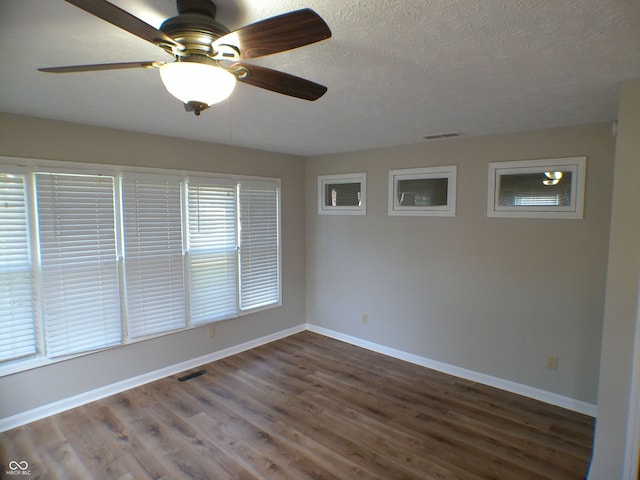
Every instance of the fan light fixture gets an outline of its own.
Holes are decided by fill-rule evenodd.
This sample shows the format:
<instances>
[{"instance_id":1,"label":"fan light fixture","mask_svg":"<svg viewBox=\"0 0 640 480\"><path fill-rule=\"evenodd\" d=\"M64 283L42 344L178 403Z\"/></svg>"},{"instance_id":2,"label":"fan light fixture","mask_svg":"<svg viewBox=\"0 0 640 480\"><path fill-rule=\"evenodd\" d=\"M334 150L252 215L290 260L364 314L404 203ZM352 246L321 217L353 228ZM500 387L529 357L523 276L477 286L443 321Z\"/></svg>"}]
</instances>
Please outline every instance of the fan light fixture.
<instances>
[{"instance_id":1,"label":"fan light fixture","mask_svg":"<svg viewBox=\"0 0 640 480\"><path fill-rule=\"evenodd\" d=\"M159 69L162 81L168 92L185 104L203 104L209 106L227 99L233 91L236 83L236 77L231 73L218 66L205 63L183 61L164 64Z\"/></svg>"}]
</instances>

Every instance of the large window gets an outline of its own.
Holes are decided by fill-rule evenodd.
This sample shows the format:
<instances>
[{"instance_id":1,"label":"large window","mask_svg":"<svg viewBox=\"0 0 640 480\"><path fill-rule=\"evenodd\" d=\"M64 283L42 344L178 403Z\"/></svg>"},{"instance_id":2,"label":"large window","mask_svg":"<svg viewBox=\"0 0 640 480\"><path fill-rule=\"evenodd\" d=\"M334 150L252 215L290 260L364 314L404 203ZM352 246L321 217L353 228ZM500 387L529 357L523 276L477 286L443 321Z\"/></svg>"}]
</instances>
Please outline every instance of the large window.
<instances>
[{"instance_id":1,"label":"large window","mask_svg":"<svg viewBox=\"0 0 640 480\"><path fill-rule=\"evenodd\" d=\"M278 179L237 178L182 172L127 170L98 166L25 161L23 166L0 162L0 374L10 373L98 349L115 346L280 305L280 188Z\"/></svg>"}]
</instances>

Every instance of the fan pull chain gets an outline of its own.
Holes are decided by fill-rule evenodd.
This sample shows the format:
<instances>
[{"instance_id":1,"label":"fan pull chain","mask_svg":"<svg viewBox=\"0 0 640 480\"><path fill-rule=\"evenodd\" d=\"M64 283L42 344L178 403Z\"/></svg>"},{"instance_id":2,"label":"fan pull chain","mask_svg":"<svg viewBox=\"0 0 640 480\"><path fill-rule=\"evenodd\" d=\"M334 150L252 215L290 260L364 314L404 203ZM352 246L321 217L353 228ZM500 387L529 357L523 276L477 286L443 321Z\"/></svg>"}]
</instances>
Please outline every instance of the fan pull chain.
<instances>
[{"instance_id":1,"label":"fan pull chain","mask_svg":"<svg viewBox=\"0 0 640 480\"><path fill-rule=\"evenodd\" d=\"M231 99L229 99L227 103L228 107L228 144L231 145L233 144L232 127L231 110Z\"/></svg>"}]
</instances>

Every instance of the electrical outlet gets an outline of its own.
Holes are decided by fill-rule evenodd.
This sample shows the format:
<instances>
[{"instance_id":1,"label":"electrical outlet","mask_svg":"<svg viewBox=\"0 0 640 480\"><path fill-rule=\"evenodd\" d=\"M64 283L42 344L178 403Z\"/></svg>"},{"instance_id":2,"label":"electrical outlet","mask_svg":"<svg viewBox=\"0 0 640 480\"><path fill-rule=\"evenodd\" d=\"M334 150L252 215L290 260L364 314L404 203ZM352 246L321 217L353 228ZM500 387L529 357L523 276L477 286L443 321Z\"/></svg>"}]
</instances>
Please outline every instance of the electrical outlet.
<instances>
[{"instance_id":1,"label":"electrical outlet","mask_svg":"<svg viewBox=\"0 0 640 480\"><path fill-rule=\"evenodd\" d=\"M558 357L556 356L548 356L546 362L546 367L549 369L555 370L557 369L558 361Z\"/></svg>"},{"instance_id":2,"label":"electrical outlet","mask_svg":"<svg viewBox=\"0 0 640 480\"><path fill-rule=\"evenodd\" d=\"M368 324L368 314L366 313L362 313L362 315L361 320L363 324Z\"/></svg>"},{"instance_id":3,"label":"electrical outlet","mask_svg":"<svg viewBox=\"0 0 640 480\"><path fill-rule=\"evenodd\" d=\"M215 337L215 327L213 326L209 326L208 329L208 338L212 338Z\"/></svg>"}]
</instances>

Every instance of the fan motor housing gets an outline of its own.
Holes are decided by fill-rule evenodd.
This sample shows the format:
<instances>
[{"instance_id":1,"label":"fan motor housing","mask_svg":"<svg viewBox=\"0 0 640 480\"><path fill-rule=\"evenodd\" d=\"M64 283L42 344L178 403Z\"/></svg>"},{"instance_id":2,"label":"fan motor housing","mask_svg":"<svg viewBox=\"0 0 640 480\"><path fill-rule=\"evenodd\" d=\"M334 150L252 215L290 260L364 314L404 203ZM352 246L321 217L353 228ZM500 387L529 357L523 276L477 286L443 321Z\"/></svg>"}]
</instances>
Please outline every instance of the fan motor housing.
<instances>
[{"instance_id":1,"label":"fan motor housing","mask_svg":"<svg viewBox=\"0 0 640 480\"><path fill-rule=\"evenodd\" d=\"M201 54L212 55L212 42L231 31L215 20L216 6L208 0L178 0L177 5L179 14L163 22L159 29L161 31L186 47L180 55Z\"/></svg>"}]
</instances>

